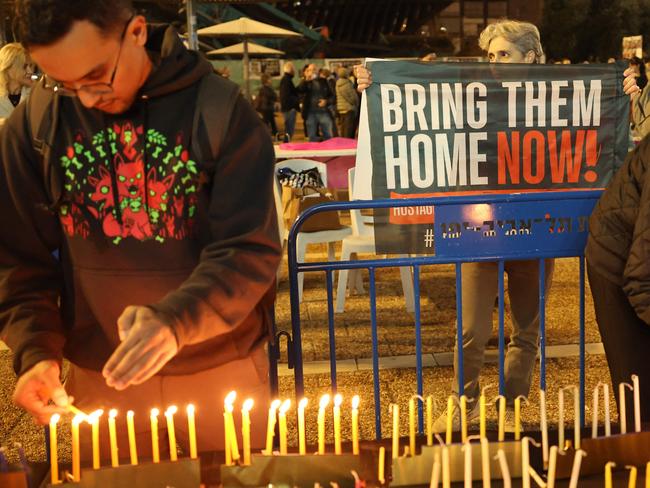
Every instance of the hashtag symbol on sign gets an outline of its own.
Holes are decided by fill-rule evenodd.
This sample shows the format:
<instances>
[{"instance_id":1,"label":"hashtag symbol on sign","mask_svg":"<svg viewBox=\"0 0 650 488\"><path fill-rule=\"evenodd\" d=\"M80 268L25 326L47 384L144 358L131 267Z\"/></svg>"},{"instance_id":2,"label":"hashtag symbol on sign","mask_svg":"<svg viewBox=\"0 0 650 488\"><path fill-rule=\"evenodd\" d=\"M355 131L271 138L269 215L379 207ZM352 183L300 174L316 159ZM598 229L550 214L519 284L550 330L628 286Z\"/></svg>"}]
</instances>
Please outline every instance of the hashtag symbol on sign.
<instances>
[{"instance_id":1,"label":"hashtag symbol on sign","mask_svg":"<svg viewBox=\"0 0 650 488\"><path fill-rule=\"evenodd\" d=\"M430 228L425 231L424 243L425 241L425 247L429 248L433 246L434 238L434 230Z\"/></svg>"}]
</instances>

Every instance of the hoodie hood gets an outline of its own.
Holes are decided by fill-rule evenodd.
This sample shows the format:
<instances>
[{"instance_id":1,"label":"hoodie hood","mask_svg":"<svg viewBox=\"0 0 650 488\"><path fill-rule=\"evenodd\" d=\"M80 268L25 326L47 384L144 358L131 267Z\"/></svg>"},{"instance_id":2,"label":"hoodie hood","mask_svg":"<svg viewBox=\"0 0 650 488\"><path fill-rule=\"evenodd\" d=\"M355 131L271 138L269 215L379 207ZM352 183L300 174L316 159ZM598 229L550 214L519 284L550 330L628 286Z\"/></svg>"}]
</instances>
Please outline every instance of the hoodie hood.
<instances>
[{"instance_id":1,"label":"hoodie hood","mask_svg":"<svg viewBox=\"0 0 650 488\"><path fill-rule=\"evenodd\" d=\"M142 97L152 98L162 96L190 86L206 75L213 71L212 65L197 52L188 50L183 44L177 30L170 25L148 25L148 38L145 47L153 63L152 71L140 91Z\"/></svg>"}]
</instances>

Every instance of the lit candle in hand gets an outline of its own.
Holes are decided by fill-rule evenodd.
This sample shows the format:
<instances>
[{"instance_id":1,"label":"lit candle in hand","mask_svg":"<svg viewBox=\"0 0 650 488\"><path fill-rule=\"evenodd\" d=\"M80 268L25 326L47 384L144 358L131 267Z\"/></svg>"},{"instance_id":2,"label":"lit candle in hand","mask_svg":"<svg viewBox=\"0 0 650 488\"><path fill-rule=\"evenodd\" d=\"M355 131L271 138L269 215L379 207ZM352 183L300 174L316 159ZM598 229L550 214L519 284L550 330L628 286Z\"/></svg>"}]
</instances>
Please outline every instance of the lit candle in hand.
<instances>
[{"instance_id":1,"label":"lit candle in hand","mask_svg":"<svg viewBox=\"0 0 650 488\"><path fill-rule=\"evenodd\" d=\"M195 460L198 456L196 432L195 412L195 408L193 404L190 404L186 406L186 411L188 423L189 447L190 447L190 458Z\"/></svg>"},{"instance_id":2,"label":"lit candle in hand","mask_svg":"<svg viewBox=\"0 0 650 488\"><path fill-rule=\"evenodd\" d=\"M333 412L334 430L334 436L335 454L339 455L342 454L341 435L341 411L342 397L340 394L336 394L334 398Z\"/></svg>"},{"instance_id":3,"label":"lit candle in hand","mask_svg":"<svg viewBox=\"0 0 650 488\"><path fill-rule=\"evenodd\" d=\"M175 428L174 423L173 416L177 411L177 406L169 406L165 412L166 421L169 441L170 457L171 461L177 461L177 446L175 434Z\"/></svg>"},{"instance_id":4,"label":"lit candle in hand","mask_svg":"<svg viewBox=\"0 0 650 488\"><path fill-rule=\"evenodd\" d=\"M134 412L130 409L127 413L127 428L129 445L130 455L130 460L132 465L138 465L138 460L137 447L135 434L134 421Z\"/></svg>"},{"instance_id":5,"label":"lit candle in hand","mask_svg":"<svg viewBox=\"0 0 650 488\"><path fill-rule=\"evenodd\" d=\"M330 401L330 396L327 394L321 397L319 404L319 408L317 421L318 431L318 454L325 454L325 419L326 409Z\"/></svg>"},{"instance_id":6,"label":"lit candle in hand","mask_svg":"<svg viewBox=\"0 0 650 488\"><path fill-rule=\"evenodd\" d=\"M159 448L158 421L159 409L153 408L150 413L150 426L151 430L152 452L152 459L153 463L159 463L160 459Z\"/></svg>"},{"instance_id":7,"label":"lit candle in hand","mask_svg":"<svg viewBox=\"0 0 650 488\"><path fill-rule=\"evenodd\" d=\"M99 419L103 414L103 410L99 409L91 413L88 419L91 425L92 439L93 469L100 469L100 456L99 433Z\"/></svg>"},{"instance_id":8,"label":"lit candle in hand","mask_svg":"<svg viewBox=\"0 0 650 488\"><path fill-rule=\"evenodd\" d=\"M359 455L359 411L360 397L356 394L352 399L352 441L353 455Z\"/></svg>"},{"instance_id":9,"label":"lit candle in hand","mask_svg":"<svg viewBox=\"0 0 650 488\"><path fill-rule=\"evenodd\" d=\"M51 485L59 484L58 457L57 423L60 421L60 414L53 414L50 419L49 424L50 452Z\"/></svg>"},{"instance_id":10,"label":"lit candle in hand","mask_svg":"<svg viewBox=\"0 0 650 488\"><path fill-rule=\"evenodd\" d=\"M112 408L109 412L108 422L109 430L109 438L111 457L111 466L115 467L119 466L119 461L117 441L116 428L116 422L117 410Z\"/></svg>"},{"instance_id":11,"label":"lit candle in hand","mask_svg":"<svg viewBox=\"0 0 650 488\"><path fill-rule=\"evenodd\" d=\"M277 399L272 402L268 412L267 429L266 444L265 455L271 455L273 450L273 442L275 431L276 419L277 411L281 404L280 400Z\"/></svg>"},{"instance_id":12,"label":"lit candle in hand","mask_svg":"<svg viewBox=\"0 0 650 488\"><path fill-rule=\"evenodd\" d=\"M287 425L286 414L290 407L291 401L287 398L282 404L279 410L279 415L278 413L279 421L280 450L280 455L285 455L288 453L287 444Z\"/></svg>"},{"instance_id":13,"label":"lit candle in hand","mask_svg":"<svg viewBox=\"0 0 650 488\"><path fill-rule=\"evenodd\" d=\"M249 398L243 404L241 413L242 415L242 433L243 447L244 465L251 465L251 438L250 429L251 427L250 412L253 407L254 400Z\"/></svg>"}]
</instances>

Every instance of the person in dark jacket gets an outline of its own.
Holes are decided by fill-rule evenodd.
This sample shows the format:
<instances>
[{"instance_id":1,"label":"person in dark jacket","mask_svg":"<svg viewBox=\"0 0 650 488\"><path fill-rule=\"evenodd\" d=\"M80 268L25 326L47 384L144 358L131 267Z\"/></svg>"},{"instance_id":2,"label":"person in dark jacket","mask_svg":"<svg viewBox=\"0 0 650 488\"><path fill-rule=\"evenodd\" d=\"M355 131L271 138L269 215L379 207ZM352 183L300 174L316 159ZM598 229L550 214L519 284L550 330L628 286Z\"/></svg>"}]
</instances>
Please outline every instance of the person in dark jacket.
<instances>
[{"instance_id":1,"label":"person in dark jacket","mask_svg":"<svg viewBox=\"0 0 650 488\"><path fill-rule=\"evenodd\" d=\"M640 381L641 419L650 420L650 362L647 355L650 350L650 138L645 137L635 150L631 152L608 186L594 209L589 222L589 235L586 249L587 269L597 322L608 362L614 393L618 395L617 385L623 382L629 382L633 374L639 375ZM628 431L632 430L632 419L628 418Z\"/></svg>"},{"instance_id":2,"label":"person in dark jacket","mask_svg":"<svg viewBox=\"0 0 650 488\"><path fill-rule=\"evenodd\" d=\"M274 138L277 134L277 128L275 120L275 107L278 100L278 97L275 91L272 87L272 77L264 72L261 76L261 81L262 85L259 90L256 101L256 109L262 116L263 121L267 124Z\"/></svg>"},{"instance_id":3,"label":"person in dark jacket","mask_svg":"<svg viewBox=\"0 0 650 488\"><path fill-rule=\"evenodd\" d=\"M304 71L304 78L298 87L299 93L304 94L302 115L305 121L308 138L310 142L317 142L321 140L320 134L322 134L322 140L327 140L333 137L333 120L327 107L334 103L334 95L331 91L328 83L326 79L319 77L318 70L314 64L309 64Z\"/></svg>"},{"instance_id":4,"label":"person in dark jacket","mask_svg":"<svg viewBox=\"0 0 650 488\"><path fill-rule=\"evenodd\" d=\"M17 34L46 77L36 85L27 104L20 104L10 116L0 136L0 335L13 352L17 382L13 400L40 422L47 422L52 414L65 412L73 395L76 406L88 412L98 408L115 408L122 414L134 410L138 449L145 457L150 449L149 409L195 403L200 416L199 451L223 447L223 426L215 413L223 408L223 397L231 390L265 404L270 395L265 354L276 272L281 256L272 189L274 154L269 134L248 101L239 95L237 86L213 73L212 66L197 53L185 49L176 30L168 26L148 26L143 16L134 14L130 0L17 0ZM32 136L33 101L58 99L58 110L50 109L56 130L46 160L35 151ZM196 103L222 98L222 126L195 120ZM183 407L177 422L180 444L187 446ZM71 363L65 387L61 384L61 363L64 356ZM214 151L202 150L212 140L222 141ZM199 96L206 85L214 93L209 97ZM81 453L92 452L83 438ZM264 433L254 432L258 446ZM252 425L263 423L264 413Z\"/></svg>"},{"instance_id":5,"label":"person in dark jacket","mask_svg":"<svg viewBox=\"0 0 650 488\"><path fill-rule=\"evenodd\" d=\"M285 132L290 140L292 139L295 131L296 116L300 108L299 94L293 82L293 78L295 75L295 68L292 62L285 62L283 68L284 74L280 84L280 107L284 120Z\"/></svg>"}]
</instances>

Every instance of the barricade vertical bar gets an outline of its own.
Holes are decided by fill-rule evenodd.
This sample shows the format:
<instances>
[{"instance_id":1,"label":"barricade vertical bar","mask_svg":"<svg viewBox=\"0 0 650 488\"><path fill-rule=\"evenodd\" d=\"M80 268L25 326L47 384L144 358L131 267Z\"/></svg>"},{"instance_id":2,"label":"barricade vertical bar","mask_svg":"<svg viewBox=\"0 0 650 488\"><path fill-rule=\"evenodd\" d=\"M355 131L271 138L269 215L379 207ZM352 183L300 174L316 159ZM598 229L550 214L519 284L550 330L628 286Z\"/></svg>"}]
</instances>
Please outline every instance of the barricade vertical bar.
<instances>
[{"instance_id":1,"label":"barricade vertical bar","mask_svg":"<svg viewBox=\"0 0 650 488\"><path fill-rule=\"evenodd\" d=\"M505 349L504 326L504 261L500 260L498 263L498 323L499 371L499 395L505 395L505 375L504 371L505 363Z\"/></svg>"},{"instance_id":2,"label":"barricade vertical bar","mask_svg":"<svg viewBox=\"0 0 650 488\"><path fill-rule=\"evenodd\" d=\"M456 263L456 298L457 320L457 339L458 373L458 395L460 396L464 395L464 370L463 347L463 328L462 305L462 278L461 263Z\"/></svg>"},{"instance_id":3,"label":"barricade vertical bar","mask_svg":"<svg viewBox=\"0 0 650 488\"><path fill-rule=\"evenodd\" d=\"M581 426L585 426L585 261L584 256L579 256L579 291L580 295L579 314L579 334L580 332L579 344L580 366L579 364L580 373L580 416Z\"/></svg>"},{"instance_id":4,"label":"barricade vertical bar","mask_svg":"<svg viewBox=\"0 0 650 488\"><path fill-rule=\"evenodd\" d=\"M422 352L421 321L420 296L419 281L419 273L420 267L416 265L413 269L414 299L415 327L416 345L416 367L417 389L418 395L423 396L423 375ZM418 426L419 432L423 434L424 428L423 409L423 405L421 401L418 401L418 415L419 419Z\"/></svg>"},{"instance_id":5,"label":"barricade vertical bar","mask_svg":"<svg viewBox=\"0 0 650 488\"><path fill-rule=\"evenodd\" d=\"M327 270L326 273L327 298L328 302L328 315L329 337L330 370L332 394L336 394L337 390L336 357L336 353L334 319L333 298L333 294L332 290L333 286L332 274L332 270Z\"/></svg>"},{"instance_id":6,"label":"barricade vertical bar","mask_svg":"<svg viewBox=\"0 0 650 488\"><path fill-rule=\"evenodd\" d=\"M290 301L292 332L292 337L294 360L294 373L296 398L304 398L304 388L303 365L301 336L300 317L300 307L298 291L298 276L296 247L297 235L294 228L292 228L288 240L288 260L289 282Z\"/></svg>"},{"instance_id":7,"label":"barricade vertical bar","mask_svg":"<svg viewBox=\"0 0 650 488\"><path fill-rule=\"evenodd\" d=\"M539 316L540 338L540 389L546 391L546 348L545 319L545 268L546 266L545 259L540 259L538 268L539 278Z\"/></svg>"},{"instance_id":8,"label":"barricade vertical bar","mask_svg":"<svg viewBox=\"0 0 650 488\"><path fill-rule=\"evenodd\" d=\"M369 274L369 295L370 305L371 325L372 347L373 380L375 412L375 419L376 439L379 440L382 438L381 425L381 413L380 396L379 373L378 340L376 309L375 269L371 267L368 268Z\"/></svg>"}]
</instances>

